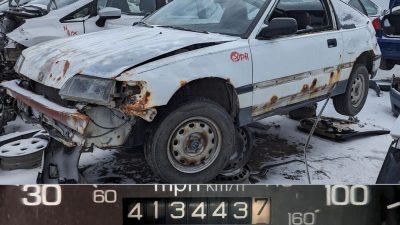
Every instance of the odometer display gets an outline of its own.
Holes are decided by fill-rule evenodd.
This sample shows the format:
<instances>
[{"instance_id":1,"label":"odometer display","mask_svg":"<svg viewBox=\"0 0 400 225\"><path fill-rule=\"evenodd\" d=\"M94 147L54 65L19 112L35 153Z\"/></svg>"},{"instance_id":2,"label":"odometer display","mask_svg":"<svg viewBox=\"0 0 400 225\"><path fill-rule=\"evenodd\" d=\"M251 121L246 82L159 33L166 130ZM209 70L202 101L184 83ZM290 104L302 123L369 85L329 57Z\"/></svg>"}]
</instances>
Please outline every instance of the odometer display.
<instances>
[{"instance_id":1,"label":"odometer display","mask_svg":"<svg viewBox=\"0 0 400 225\"><path fill-rule=\"evenodd\" d=\"M127 198L123 199L123 211L124 218L123 225L144 224L270 224L270 199L263 197L254 197L252 198L183 198L179 199L173 198L148 199L142 198Z\"/></svg>"}]
</instances>

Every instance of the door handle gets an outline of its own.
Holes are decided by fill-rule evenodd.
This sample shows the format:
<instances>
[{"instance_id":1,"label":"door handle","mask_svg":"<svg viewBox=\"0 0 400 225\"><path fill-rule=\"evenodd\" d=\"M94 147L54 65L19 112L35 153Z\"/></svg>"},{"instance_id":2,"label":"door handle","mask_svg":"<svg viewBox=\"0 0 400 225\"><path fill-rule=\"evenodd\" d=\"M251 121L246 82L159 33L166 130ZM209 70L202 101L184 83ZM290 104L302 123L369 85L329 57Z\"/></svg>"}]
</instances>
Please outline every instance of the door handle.
<instances>
[{"instance_id":1,"label":"door handle","mask_svg":"<svg viewBox=\"0 0 400 225\"><path fill-rule=\"evenodd\" d=\"M335 38L333 39L329 39L327 40L328 48L332 48L337 47L337 39Z\"/></svg>"}]
</instances>

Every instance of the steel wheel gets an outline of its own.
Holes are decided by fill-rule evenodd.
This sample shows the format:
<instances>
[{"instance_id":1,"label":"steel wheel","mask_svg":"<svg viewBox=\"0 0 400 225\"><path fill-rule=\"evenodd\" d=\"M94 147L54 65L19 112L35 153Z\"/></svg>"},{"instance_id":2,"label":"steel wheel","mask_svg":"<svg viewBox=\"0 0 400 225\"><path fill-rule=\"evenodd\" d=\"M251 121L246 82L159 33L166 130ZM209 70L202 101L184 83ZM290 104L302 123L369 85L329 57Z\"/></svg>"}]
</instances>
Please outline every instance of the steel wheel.
<instances>
[{"instance_id":1,"label":"steel wheel","mask_svg":"<svg viewBox=\"0 0 400 225\"><path fill-rule=\"evenodd\" d=\"M347 85L344 93L337 95L333 97L333 103L335 108L337 112L343 115L350 116L354 116L358 114L362 110L368 97L369 79L370 74L366 66L367 65L356 63L353 67L351 75L347 81Z\"/></svg>"},{"instance_id":2,"label":"steel wheel","mask_svg":"<svg viewBox=\"0 0 400 225\"><path fill-rule=\"evenodd\" d=\"M365 84L364 76L362 74L358 74L356 78L355 78L351 88L351 102L354 107L357 107L362 103L364 96L366 88L364 84Z\"/></svg>"},{"instance_id":3,"label":"steel wheel","mask_svg":"<svg viewBox=\"0 0 400 225\"><path fill-rule=\"evenodd\" d=\"M194 117L186 120L179 124L169 137L167 150L168 152L168 158L173 167L184 173L197 173L206 169L213 163L220 153L222 138L221 132L217 125L211 120L204 117Z\"/></svg>"}]
</instances>

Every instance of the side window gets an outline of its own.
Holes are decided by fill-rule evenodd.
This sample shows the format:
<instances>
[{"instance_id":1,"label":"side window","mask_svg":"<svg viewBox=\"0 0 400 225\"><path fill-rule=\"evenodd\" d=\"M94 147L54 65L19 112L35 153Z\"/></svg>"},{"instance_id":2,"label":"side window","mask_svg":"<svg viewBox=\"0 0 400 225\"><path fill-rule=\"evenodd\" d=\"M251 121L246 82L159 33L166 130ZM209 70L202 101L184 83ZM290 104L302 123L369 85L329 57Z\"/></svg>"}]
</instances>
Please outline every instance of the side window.
<instances>
[{"instance_id":1,"label":"side window","mask_svg":"<svg viewBox=\"0 0 400 225\"><path fill-rule=\"evenodd\" d=\"M354 28L363 26L367 24L368 20L368 18L360 12L356 10L347 4L341 1L332 1L332 5L333 5L342 29L352 29Z\"/></svg>"},{"instance_id":2,"label":"side window","mask_svg":"<svg viewBox=\"0 0 400 225\"><path fill-rule=\"evenodd\" d=\"M348 4L356 9L362 13L366 15L368 15L364 7L359 0L350 0Z\"/></svg>"},{"instance_id":3,"label":"side window","mask_svg":"<svg viewBox=\"0 0 400 225\"><path fill-rule=\"evenodd\" d=\"M120 9L123 14L132 15L146 15L144 14L150 13L156 10L156 1L154 0L98 0L98 5L97 10L100 10L106 7L112 7Z\"/></svg>"},{"instance_id":4,"label":"side window","mask_svg":"<svg viewBox=\"0 0 400 225\"><path fill-rule=\"evenodd\" d=\"M107 7L107 1L109 0L98 0L97 3L97 10L103 9L103 8Z\"/></svg>"},{"instance_id":5,"label":"side window","mask_svg":"<svg viewBox=\"0 0 400 225\"><path fill-rule=\"evenodd\" d=\"M369 0L361 0L361 1L363 4L368 14L368 15L373 16L377 15L379 14L379 10L377 5Z\"/></svg>"},{"instance_id":6,"label":"side window","mask_svg":"<svg viewBox=\"0 0 400 225\"><path fill-rule=\"evenodd\" d=\"M268 22L274 18L281 17L286 17L293 18L297 21L299 34L304 33L314 32L318 32L322 30L328 30L332 29L332 21L330 15L327 8L322 0L280 0L277 5L275 9L269 18Z\"/></svg>"},{"instance_id":7,"label":"side window","mask_svg":"<svg viewBox=\"0 0 400 225\"><path fill-rule=\"evenodd\" d=\"M92 11L92 3L83 7L67 16L62 19L63 21L76 20L81 20L85 19L85 18L90 16Z\"/></svg>"}]
</instances>

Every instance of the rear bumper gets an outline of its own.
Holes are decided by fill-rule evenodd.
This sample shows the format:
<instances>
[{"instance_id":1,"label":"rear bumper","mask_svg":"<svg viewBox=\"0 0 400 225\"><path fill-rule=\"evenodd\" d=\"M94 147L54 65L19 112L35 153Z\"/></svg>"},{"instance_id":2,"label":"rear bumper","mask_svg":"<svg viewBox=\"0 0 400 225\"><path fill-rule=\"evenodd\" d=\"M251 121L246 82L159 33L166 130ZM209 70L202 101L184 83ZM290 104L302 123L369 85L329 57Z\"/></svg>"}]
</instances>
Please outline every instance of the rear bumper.
<instances>
[{"instance_id":1,"label":"rear bumper","mask_svg":"<svg viewBox=\"0 0 400 225\"><path fill-rule=\"evenodd\" d=\"M75 131L82 135L83 134L90 121L89 117L79 112L75 109L66 108L48 100L42 96L38 95L23 88L18 85L19 81L17 80L11 80L13 81L1 82L0 87L6 88L6 93L20 102L28 106L35 111L37 111L33 114L38 113L40 117L49 120L54 120Z\"/></svg>"}]
</instances>

